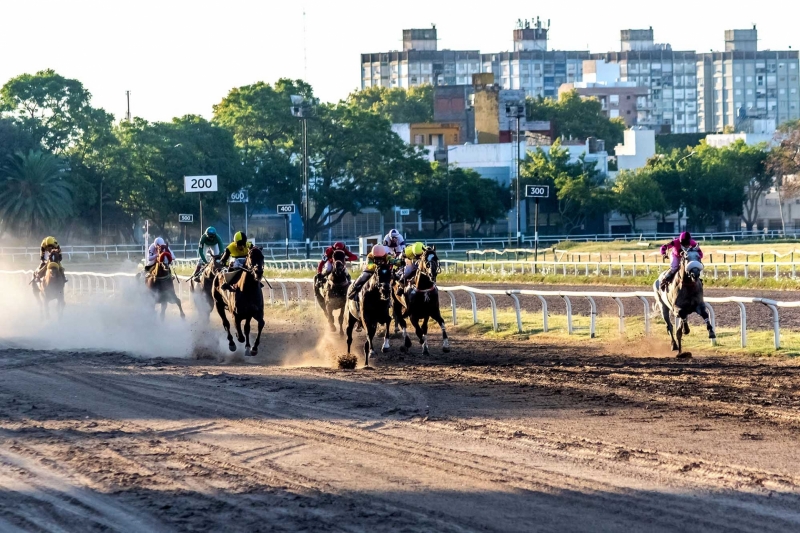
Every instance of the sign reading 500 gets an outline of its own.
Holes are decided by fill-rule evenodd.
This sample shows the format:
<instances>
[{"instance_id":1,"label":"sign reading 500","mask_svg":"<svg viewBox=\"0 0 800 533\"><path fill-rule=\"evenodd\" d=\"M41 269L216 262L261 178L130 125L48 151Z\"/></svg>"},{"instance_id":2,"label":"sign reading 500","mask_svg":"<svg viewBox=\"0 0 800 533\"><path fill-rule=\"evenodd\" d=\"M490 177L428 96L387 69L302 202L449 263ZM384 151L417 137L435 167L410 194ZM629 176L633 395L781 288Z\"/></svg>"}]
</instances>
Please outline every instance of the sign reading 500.
<instances>
[{"instance_id":1,"label":"sign reading 500","mask_svg":"<svg viewBox=\"0 0 800 533\"><path fill-rule=\"evenodd\" d=\"M217 175L211 175L209 176L184 176L184 188L185 192L215 192L218 190Z\"/></svg>"}]
</instances>

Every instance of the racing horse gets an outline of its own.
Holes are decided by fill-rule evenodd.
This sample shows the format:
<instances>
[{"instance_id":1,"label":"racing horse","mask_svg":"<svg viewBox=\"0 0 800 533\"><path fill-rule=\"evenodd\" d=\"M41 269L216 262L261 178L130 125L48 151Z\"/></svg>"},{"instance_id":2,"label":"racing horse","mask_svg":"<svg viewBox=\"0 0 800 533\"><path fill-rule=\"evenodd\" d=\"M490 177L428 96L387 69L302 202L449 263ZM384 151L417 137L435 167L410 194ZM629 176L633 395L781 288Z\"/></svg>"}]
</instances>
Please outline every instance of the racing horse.
<instances>
[{"instance_id":1,"label":"racing horse","mask_svg":"<svg viewBox=\"0 0 800 533\"><path fill-rule=\"evenodd\" d=\"M403 332L404 344L400 351L410 348L411 341L407 333L406 318L410 319L423 350L423 355L430 355L427 339L428 320L432 319L438 323L442 331L443 342L442 349L445 353L451 351L445 323L440 311L438 289L436 285L436 277L440 271L439 260L434 247L427 247L422 255L417 261L417 268L413 283L407 284L408 289L403 289L399 283L395 285L394 298L395 316Z\"/></svg>"},{"instance_id":2,"label":"racing horse","mask_svg":"<svg viewBox=\"0 0 800 533\"><path fill-rule=\"evenodd\" d=\"M254 246L249 250L245 263L237 280L233 285L233 291L224 290L220 287L226 282L226 272L221 272L217 274L213 282L212 295L215 307L222 321L231 352L236 351L236 345L230 330L231 325L227 315L227 311L232 315L236 330L238 343L245 343L245 356L256 356L265 322L264 317L264 299L261 287L261 281L264 270L264 256L261 249ZM255 319L258 329L257 335L251 349L250 338L250 321ZM241 329L244 321L244 330Z\"/></svg>"},{"instance_id":3,"label":"racing horse","mask_svg":"<svg viewBox=\"0 0 800 533\"><path fill-rule=\"evenodd\" d=\"M315 286L315 295L318 303L325 314L332 332L336 332L333 314L335 310L339 310L339 315L338 319L340 335L344 335L343 323L347 300L346 295L351 282L351 279L345 264L346 256L344 251L340 250L336 250L333 254L333 267L331 272L325 277L325 284L321 287Z\"/></svg>"},{"instance_id":4,"label":"racing horse","mask_svg":"<svg viewBox=\"0 0 800 533\"><path fill-rule=\"evenodd\" d=\"M700 252L695 248L682 248L681 253L680 269L671 283L664 291L660 290L661 281L666 272L659 276L653 286L657 307L659 306L672 342L672 350L678 351L677 358L684 358L691 357L691 353L682 351L682 336L690 333L687 316L695 312L701 316L706 323L709 339L716 338L703 297L703 285L701 277L703 266L700 260ZM670 318L672 313L676 317L677 335L674 331Z\"/></svg>"},{"instance_id":5,"label":"racing horse","mask_svg":"<svg viewBox=\"0 0 800 533\"><path fill-rule=\"evenodd\" d=\"M199 289L200 296L200 300L207 304L209 317L215 306L212 291L214 281L222 266L219 262L220 256L209 253L207 262L201 271L196 277L190 278L190 286L193 293Z\"/></svg>"},{"instance_id":6,"label":"racing horse","mask_svg":"<svg viewBox=\"0 0 800 533\"><path fill-rule=\"evenodd\" d=\"M391 319L389 312L391 300L391 286L393 278L391 265L378 265L369 280L365 283L357 297L358 302L348 298L347 305L349 319L346 331L347 339L347 354L350 355L353 329L357 323L361 323L366 329L367 339L364 344L365 368L369 368L369 356L375 354L373 340L379 324L385 325L384 346L388 345L389 326Z\"/></svg>"},{"instance_id":7,"label":"racing horse","mask_svg":"<svg viewBox=\"0 0 800 533\"><path fill-rule=\"evenodd\" d=\"M145 285L151 291L154 296L156 305L161 305L161 317L164 321L167 305L172 302L177 305L180 312L181 319L186 317L182 307L181 301L175 291L173 280L175 280L169 262L170 252L162 252L157 255L157 260L151 271L145 276Z\"/></svg>"},{"instance_id":8,"label":"racing horse","mask_svg":"<svg viewBox=\"0 0 800 533\"><path fill-rule=\"evenodd\" d=\"M42 305L45 316L49 318L49 302L56 299L57 305L57 311L59 318L63 315L63 311L65 306L64 291L66 280L63 268L61 264L62 257L60 252L55 251L51 252L43 275L38 283L33 284L34 294Z\"/></svg>"}]
</instances>

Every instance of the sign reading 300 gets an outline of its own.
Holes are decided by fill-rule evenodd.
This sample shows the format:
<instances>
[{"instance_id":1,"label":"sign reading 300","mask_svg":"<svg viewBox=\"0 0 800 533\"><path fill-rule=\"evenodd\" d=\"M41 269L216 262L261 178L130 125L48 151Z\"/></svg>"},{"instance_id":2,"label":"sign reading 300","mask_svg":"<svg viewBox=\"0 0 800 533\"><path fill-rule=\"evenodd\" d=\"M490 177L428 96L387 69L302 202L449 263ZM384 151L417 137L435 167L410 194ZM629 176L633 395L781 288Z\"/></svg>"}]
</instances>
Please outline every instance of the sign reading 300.
<instances>
[{"instance_id":1,"label":"sign reading 300","mask_svg":"<svg viewBox=\"0 0 800 533\"><path fill-rule=\"evenodd\" d=\"M184 176L184 188L186 193L195 192L215 192L218 190L217 177L216 175L211 175L209 176Z\"/></svg>"}]
</instances>

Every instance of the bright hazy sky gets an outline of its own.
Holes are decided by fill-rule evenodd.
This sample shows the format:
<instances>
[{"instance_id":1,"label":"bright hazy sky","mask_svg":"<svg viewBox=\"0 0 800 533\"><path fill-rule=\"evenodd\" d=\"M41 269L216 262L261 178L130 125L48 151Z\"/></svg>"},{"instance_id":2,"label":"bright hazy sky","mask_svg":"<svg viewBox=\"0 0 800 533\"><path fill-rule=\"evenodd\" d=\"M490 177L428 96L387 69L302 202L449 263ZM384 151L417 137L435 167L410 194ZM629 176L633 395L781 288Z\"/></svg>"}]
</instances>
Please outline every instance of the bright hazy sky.
<instances>
[{"instance_id":1,"label":"bright hazy sky","mask_svg":"<svg viewBox=\"0 0 800 533\"><path fill-rule=\"evenodd\" d=\"M550 48L602 52L619 49L619 29L654 27L656 42L670 42L674 49L706 51L723 49L724 29L758 27L760 49L800 49L797 0L724 1L696 0L613 0L605 2L578 0L567 2L408 0L393 1L331 0L281 1L273 0L0 0L0 85L17 74L51 68L65 76L79 79L93 95L93 104L123 118L125 111L125 90L131 90L132 114L151 120L166 120L189 113L211 117L212 105L219 102L231 88L259 81L273 82L281 77L304 77L303 9L306 13L307 78L323 101L339 100L360 85L360 53L401 49L402 29L438 26L439 48L477 50L485 53L509 50L516 19L537 17L551 20Z\"/></svg>"}]
</instances>

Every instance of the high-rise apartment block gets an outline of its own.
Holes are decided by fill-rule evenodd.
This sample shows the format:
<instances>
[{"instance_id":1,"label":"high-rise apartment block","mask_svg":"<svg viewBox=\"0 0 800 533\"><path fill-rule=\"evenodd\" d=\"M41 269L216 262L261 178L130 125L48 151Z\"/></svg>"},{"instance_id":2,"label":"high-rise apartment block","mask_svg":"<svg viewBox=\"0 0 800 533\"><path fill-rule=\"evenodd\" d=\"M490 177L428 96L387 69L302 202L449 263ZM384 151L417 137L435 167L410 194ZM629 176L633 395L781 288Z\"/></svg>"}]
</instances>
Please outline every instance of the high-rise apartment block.
<instances>
[{"instance_id":1,"label":"high-rise apartment block","mask_svg":"<svg viewBox=\"0 0 800 533\"><path fill-rule=\"evenodd\" d=\"M437 31L435 26L430 29L417 29L403 30L403 50L381 53L361 54L362 74L361 89L373 86L380 86L390 88L408 88L422 84L441 85L463 85L471 83L471 75L480 72L480 51L464 51L438 50Z\"/></svg>"},{"instance_id":2,"label":"high-rise apartment block","mask_svg":"<svg viewBox=\"0 0 800 533\"><path fill-rule=\"evenodd\" d=\"M674 51L669 44L655 44L653 30L651 28L644 30L621 30L621 51L602 54L592 54L593 59L620 64L620 80L632 83L649 91L649 96L637 104L639 113L636 121L638 125L650 127L661 133L693 133L698 131L697 102L697 60L695 51Z\"/></svg>"},{"instance_id":3,"label":"high-rise apartment block","mask_svg":"<svg viewBox=\"0 0 800 533\"><path fill-rule=\"evenodd\" d=\"M670 44L655 44L653 28L621 30L620 51L592 54L587 51L548 50L549 20L546 28L538 18L531 21L519 21L513 32L513 51L484 54L476 50L439 50L436 28L403 30L403 50L361 55L362 88L375 86L408 88L424 84L443 86L468 86L476 73L491 73L500 89L522 91L529 97L557 97L561 86L576 88L587 97L607 98L606 109L609 116L622 116L628 124L652 129L659 133L719 132L730 128L743 131L765 131L787 121L800 119L800 54L796 51L758 50L756 28L725 31L725 51L706 53L673 50ZM619 67L619 76L615 89L626 88L625 94L602 87L606 82L584 78L584 63L599 68L610 63ZM633 107L626 104L636 98L635 117ZM624 98L625 107L616 102L617 98Z\"/></svg>"},{"instance_id":4,"label":"high-rise apartment block","mask_svg":"<svg viewBox=\"0 0 800 533\"><path fill-rule=\"evenodd\" d=\"M697 61L699 101L698 116L701 131L720 132L728 128L736 130L752 130L754 122L771 121L776 125L800 118L800 61L798 51L785 51L757 50L757 30L755 26L751 29L741 30L729 30L725 32L725 52L697 53Z\"/></svg>"}]
</instances>

